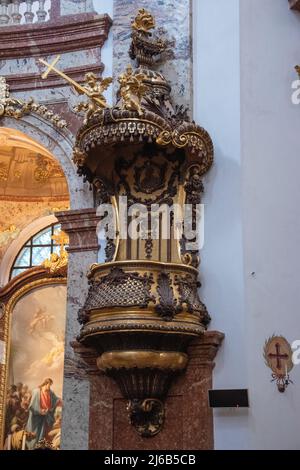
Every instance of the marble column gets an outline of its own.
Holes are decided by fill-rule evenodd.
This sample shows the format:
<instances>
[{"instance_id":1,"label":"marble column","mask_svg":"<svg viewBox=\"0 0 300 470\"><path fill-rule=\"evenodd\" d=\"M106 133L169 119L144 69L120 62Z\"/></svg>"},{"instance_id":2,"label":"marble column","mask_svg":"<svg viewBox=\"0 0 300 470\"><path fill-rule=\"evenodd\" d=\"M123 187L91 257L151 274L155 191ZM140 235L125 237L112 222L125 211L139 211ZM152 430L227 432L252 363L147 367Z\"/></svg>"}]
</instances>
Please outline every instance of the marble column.
<instances>
[{"instance_id":1,"label":"marble column","mask_svg":"<svg viewBox=\"0 0 300 470\"><path fill-rule=\"evenodd\" d=\"M77 318L78 311L84 303L88 292L88 283L86 274L91 264L97 262L98 250L98 243L96 233L96 227L99 220L96 216L96 209L83 209L74 211L60 212L55 214L64 231L69 235L69 245L68 282L67 305L66 332L64 377L62 433L62 448L69 450L81 450L88 449L89 419L90 386L86 374L73 350L71 343L75 340L80 328Z\"/></svg>"},{"instance_id":2,"label":"marble column","mask_svg":"<svg viewBox=\"0 0 300 470\"><path fill-rule=\"evenodd\" d=\"M114 0L114 10L112 32L113 30L113 68L115 77L119 76L130 62L128 52L131 41L131 30L130 23L134 18L140 8L144 8L150 12L155 18L157 28L163 30L165 34L165 38L171 40L173 44L163 64L157 64L157 70L163 73L172 86L172 96L177 104L189 108L191 116L192 114L192 64L191 23L192 7L191 0L153 0L150 2L146 0Z\"/></svg>"}]
</instances>

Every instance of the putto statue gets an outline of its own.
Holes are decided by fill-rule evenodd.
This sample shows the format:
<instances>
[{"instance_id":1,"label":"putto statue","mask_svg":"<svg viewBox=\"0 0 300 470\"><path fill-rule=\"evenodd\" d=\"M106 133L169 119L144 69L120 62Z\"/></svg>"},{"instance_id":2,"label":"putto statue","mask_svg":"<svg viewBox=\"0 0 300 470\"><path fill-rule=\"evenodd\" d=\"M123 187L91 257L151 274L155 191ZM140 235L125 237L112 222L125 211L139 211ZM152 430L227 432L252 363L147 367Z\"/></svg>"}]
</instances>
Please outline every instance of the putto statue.
<instances>
[{"instance_id":1,"label":"putto statue","mask_svg":"<svg viewBox=\"0 0 300 470\"><path fill-rule=\"evenodd\" d=\"M55 234L51 237L56 243L60 245L60 253L55 253L55 252L51 254L49 259L47 259L43 262L41 266L46 269L50 276L57 277L65 276L67 271L68 261L68 254L65 249L65 245L69 243L69 238L67 234L63 231L59 231L59 232Z\"/></svg>"},{"instance_id":2,"label":"putto statue","mask_svg":"<svg viewBox=\"0 0 300 470\"><path fill-rule=\"evenodd\" d=\"M122 99L122 108L132 111L137 111L140 117L143 113L141 105L141 101L147 89L146 85L142 82L147 78L145 74L142 73L134 74L133 70L131 65L127 65L125 73L121 74L118 80L120 84L120 95Z\"/></svg>"},{"instance_id":3,"label":"putto statue","mask_svg":"<svg viewBox=\"0 0 300 470\"><path fill-rule=\"evenodd\" d=\"M85 74L85 83L82 88L75 88L78 93L82 95L85 94L89 98L89 102L81 102L73 109L77 112L83 111L86 112L85 117L85 124L89 119L97 110L102 109L110 107L109 106L103 94L103 92L107 90L113 80L111 77L103 79L101 78L97 79L96 75L92 72Z\"/></svg>"},{"instance_id":4,"label":"putto statue","mask_svg":"<svg viewBox=\"0 0 300 470\"><path fill-rule=\"evenodd\" d=\"M138 66L141 65L152 66L161 54L166 50L168 46L167 42L163 41L157 34L153 36L151 30L155 28L155 19L146 9L140 9L135 19L131 24L132 31L131 38L132 36L132 41L129 52L129 55L132 60L136 60Z\"/></svg>"}]
</instances>

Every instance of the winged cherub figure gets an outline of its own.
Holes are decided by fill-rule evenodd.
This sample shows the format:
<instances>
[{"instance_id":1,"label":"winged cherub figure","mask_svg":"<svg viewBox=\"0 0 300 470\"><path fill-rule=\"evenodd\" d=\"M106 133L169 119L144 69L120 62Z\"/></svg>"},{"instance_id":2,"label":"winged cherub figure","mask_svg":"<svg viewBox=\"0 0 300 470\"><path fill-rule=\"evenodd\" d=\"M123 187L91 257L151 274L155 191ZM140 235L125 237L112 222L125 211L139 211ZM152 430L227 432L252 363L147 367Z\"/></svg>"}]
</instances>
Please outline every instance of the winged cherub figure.
<instances>
[{"instance_id":1,"label":"winged cherub figure","mask_svg":"<svg viewBox=\"0 0 300 470\"><path fill-rule=\"evenodd\" d=\"M131 111L137 111L140 117L143 113L141 106L141 101L147 89L146 85L142 81L147 78L145 74L141 73L135 74L133 72L132 65L127 65L125 73L121 74L118 80L120 84L120 95L122 99L124 108Z\"/></svg>"},{"instance_id":2,"label":"winged cherub figure","mask_svg":"<svg viewBox=\"0 0 300 470\"><path fill-rule=\"evenodd\" d=\"M104 91L108 89L109 85L112 83L113 79L110 77L103 79L97 79L97 76L92 72L90 72L85 75L85 83L83 87L84 91L82 90L76 89L79 94L84 94L89 97L89 102L80 102L74 109L76 112L85 111L86 113L84 122L87 123L92 114L94 114L97 110L102 109L109 107L107 102L103 94Z\"/></svg>"}]
</instances>

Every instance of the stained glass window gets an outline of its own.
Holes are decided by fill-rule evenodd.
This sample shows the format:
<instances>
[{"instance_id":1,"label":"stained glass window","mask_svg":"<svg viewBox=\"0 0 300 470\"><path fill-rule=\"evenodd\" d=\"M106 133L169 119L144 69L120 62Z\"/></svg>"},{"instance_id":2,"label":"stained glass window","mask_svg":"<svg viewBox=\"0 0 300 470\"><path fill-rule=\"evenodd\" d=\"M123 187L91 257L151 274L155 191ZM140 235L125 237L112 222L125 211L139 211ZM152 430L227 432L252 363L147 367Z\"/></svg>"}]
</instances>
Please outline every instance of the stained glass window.
<instances>
[{"instance_id":1,"label":"stained glass window","mask_svg":"<svg viewBox=\"0 0 300 470\"><path fill-rule=\"evenodd\" d=\"M60 224L54 224L39 232L29 239L26 243L22 248L16 258L11 271L10 279L25 271L27 269L36 266L38 266L54 252L59 252L59 247L55 241L51 238L55 232L59 231L61 228Z\"/></svg>"}]
</instances>

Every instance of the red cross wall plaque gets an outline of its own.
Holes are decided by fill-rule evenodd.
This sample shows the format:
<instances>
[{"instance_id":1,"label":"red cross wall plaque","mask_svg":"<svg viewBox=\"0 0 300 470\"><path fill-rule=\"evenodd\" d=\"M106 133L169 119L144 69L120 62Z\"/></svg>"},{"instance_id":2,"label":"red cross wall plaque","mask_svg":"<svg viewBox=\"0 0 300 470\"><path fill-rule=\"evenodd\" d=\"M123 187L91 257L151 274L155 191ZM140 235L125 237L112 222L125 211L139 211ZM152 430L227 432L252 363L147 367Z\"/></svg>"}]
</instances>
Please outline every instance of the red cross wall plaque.
<instances>
[{"instance_id":1,"label":"red cross wall plaque","mask_svg":"<svg viewBox=\"0 0 300 470\"><path fill-rule=\"evenodd\" d=\"M264 357L266 365L272 370L272 381L276 381L276 383L280 392L284 392L288 384L292 383L289 377L289 372L293 369L292 354L292 350L290 345L288 341L282 336L277 336L273 335L272 337L268 339L265 343L264 350Z\"/></svg>"}]
</instances>

